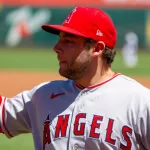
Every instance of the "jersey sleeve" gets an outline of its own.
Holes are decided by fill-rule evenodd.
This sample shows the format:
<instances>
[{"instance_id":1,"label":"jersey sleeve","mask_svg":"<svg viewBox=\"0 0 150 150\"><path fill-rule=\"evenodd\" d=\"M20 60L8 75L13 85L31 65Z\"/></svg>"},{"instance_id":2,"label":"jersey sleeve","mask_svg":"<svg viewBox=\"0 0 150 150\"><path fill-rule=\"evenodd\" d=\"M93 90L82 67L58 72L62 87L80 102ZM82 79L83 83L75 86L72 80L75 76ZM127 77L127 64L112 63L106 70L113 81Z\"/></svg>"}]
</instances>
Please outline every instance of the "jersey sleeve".
<instances>
[{"instance_id":1,"label":"jersey sleeve","mask_svg":"<svg viewBox=\"0 0 150 150\"><path fill-rule=\"evenodd\" d=\"M31 121L33 116L32 115L33 104L32 98L34 94L41 85L39 85L28 91L25 91L11 98L7 98L3 96L0 96L0 133L4 133L8 138L11 138L20 134L25 133L30 133L32 128Z\"/></svg>"},{"instance_id":2,"label":"jersey sleeve","mask_svg":"<svg viewBox=\"0 0 150 150\"><path fill-rule=\"evenodd\" d=\"M146 99L149 100L144 104L143 109L140 114L140 116L139 116L137 125L138 129L139 132L138 132L140 136L140 139L145 149L150 150L150 89L147 97Z\"/></svg>"}]
</instances>

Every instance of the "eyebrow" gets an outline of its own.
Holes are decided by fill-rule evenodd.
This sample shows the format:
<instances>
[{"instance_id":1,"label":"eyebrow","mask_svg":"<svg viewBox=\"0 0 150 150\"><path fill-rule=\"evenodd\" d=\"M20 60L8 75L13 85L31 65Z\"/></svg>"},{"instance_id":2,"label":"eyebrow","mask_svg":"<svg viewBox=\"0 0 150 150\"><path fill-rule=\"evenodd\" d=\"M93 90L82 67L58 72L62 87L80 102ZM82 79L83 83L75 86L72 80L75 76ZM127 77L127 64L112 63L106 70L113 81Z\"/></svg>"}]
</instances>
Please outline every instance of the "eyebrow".
<instances>
[{"instance_id":1,"label":"eyebrow","mask_svg":"<svg viewBox=\"0 0 150 150\"><path fill-rule=\"evenodd\" d=\"M59 34L59 38L60 37L67 37L65 38L70 37L74 38L78 36L68 33L64 33L66 34L62 34L64 35L62 36Z\"/></svg>"}]
</instances>

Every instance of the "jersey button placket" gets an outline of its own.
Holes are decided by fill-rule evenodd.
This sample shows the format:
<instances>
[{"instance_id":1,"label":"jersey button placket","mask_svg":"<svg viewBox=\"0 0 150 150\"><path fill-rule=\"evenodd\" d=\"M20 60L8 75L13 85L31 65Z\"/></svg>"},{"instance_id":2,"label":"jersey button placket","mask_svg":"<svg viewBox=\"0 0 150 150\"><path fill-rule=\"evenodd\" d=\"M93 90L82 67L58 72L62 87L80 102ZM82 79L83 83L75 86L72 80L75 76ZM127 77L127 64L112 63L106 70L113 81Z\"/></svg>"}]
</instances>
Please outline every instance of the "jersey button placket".
<instances>
[{"instance_id":1,"label":"jersey button placket","mask_svg":"<svg viewBox=\"0 0 150 150\"><path fill-rule=\"evenodd\" d=\"M81 103L78 108L79 108L79 111L82 111L84 107L84 103L82 101ZM82 93L81 96L81 97L86 95L88 93L86 91Z\"/></svg>"},{"instance_id":2,"label":"jersey button placket","mask_svg":"<svg viewBox=\"0 0 150 150\"><path fill-rule=\"evenodd\" d=\"M71 134L70 137L71 137L73 136L71 135L76 136L72 134L74 134L74 127L75 119L76 115L82 111L84 106L83 102L81 102L82 97L86 94L83 92L82 92L78 98L79 99L76 99L75 105L73 111L72 116L73 114L73 118L72 121L74 122L71 122L72 126L71 128L72 132L69 134ZM74 140L70 139L69 141L71 142L69 142L70 144L69 143L70 147L69 145L70 149L68 150L76 150L80 149L80 147ZM78 139L77 142L79 142Z\"/></svg>"},{"instance_id":3,"label":"jersey button placket","mask_svg":"<svg viewBox=\"0 0 150 150\"><path fill-rule=\"evenodd\" d=\"M79 111L83 111L82 110L84 106L84 104L80 104L79 109Z\"/></svg>"},{"instance_id":4,"label":"jersey button placket","mask_svg":"<svg viewBox=\"0 0 150 150\"><path fill-rule=\"evenodd\" d=\"M79 146L76 144L74 144L74 142L71 137L70 139L71 136L72 137L74 126L74 119L75 115L74 117L75 114L73 114L77 112L78 101L80 98L82 94L79 96L78 97L75 101L73 110L72 111L72 118L70 124L71 122L71 128L69 133L70 135L69 134L69 148L66 150L77 150Z\"/></svg>"},{"instance_id":5,"label":"jersey button placket","mask_svg":"<svg viewBox=\"0 0 150 150\"><path fill-rule=\"evenodd\" d=\"M78 150L79 147L78 144L74 144L74 150Z\"/></svg>"}]
</instances>

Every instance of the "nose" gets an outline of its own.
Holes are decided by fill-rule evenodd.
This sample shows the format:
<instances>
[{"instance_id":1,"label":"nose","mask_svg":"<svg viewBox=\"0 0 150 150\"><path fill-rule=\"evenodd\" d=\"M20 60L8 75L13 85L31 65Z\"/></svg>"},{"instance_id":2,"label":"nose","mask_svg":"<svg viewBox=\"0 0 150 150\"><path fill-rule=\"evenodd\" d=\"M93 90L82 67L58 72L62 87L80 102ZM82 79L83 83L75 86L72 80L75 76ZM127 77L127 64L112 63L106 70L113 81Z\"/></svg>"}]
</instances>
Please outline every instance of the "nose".
<instances>
[{"instance_id":1,"label":"nose","mask_svg":"<svg viewBox=\"0 0 150 150\"><path fill-rule=\"evenodd\" d=\"M58 44L57 42L53 48L54 52L56 52L58 54L62 54L63 53L63 49L60 43L58 41Z\"/></svg>"}]
</instances>

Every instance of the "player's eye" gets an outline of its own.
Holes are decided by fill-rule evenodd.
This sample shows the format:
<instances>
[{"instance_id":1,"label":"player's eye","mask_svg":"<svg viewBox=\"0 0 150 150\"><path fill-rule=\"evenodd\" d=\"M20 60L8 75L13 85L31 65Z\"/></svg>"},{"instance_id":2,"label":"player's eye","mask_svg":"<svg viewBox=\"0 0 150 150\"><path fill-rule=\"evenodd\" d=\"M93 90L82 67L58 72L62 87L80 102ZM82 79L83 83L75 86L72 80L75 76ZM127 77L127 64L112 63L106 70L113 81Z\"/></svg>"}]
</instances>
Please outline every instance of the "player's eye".
<instances>
[{"instance_id":1,"label":"player's eye","mask_svg":"<svg viewBox=\"0 0 150 150\"><path fill-rule=\"evenodd\" d=\"M58 42L61 43L66 43L67 44L74 43L76 42L72 39L68 38L59 38Z\"/></svg>"},{"instance_id":2,"label":"player's eye","mask_svg":"<svg viewBox=\"0 0 150 150\"><path fill-rule=\"evenodd\" d=\"M64 40L67 42L65 43L74 43L74 41L69 39Z\"/></svg>"}]
</instances>

